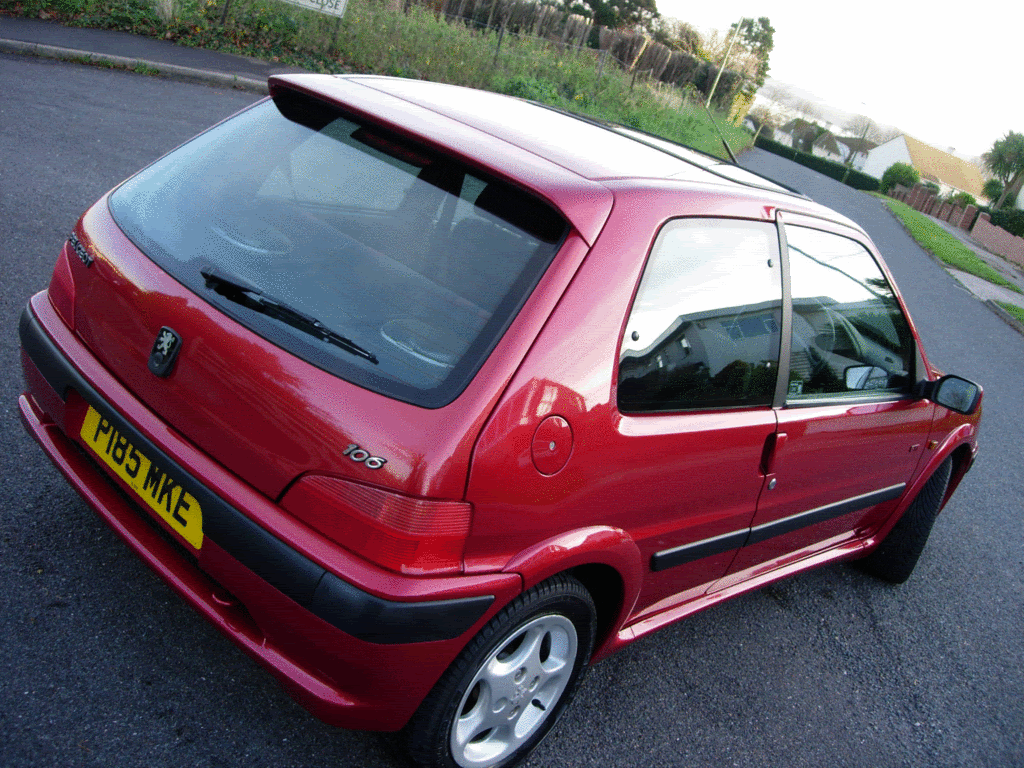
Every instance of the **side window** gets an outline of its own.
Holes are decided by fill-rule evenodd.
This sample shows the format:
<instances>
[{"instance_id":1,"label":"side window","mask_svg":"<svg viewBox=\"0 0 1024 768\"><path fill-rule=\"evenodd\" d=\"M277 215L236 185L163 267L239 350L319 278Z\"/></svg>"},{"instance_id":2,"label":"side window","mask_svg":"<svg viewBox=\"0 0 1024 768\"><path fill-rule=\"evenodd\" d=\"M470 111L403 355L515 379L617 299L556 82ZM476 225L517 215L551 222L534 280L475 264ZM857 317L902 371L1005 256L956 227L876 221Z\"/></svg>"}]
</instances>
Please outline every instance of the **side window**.
<instances>
[{"instance_id":1,"label":"side window","mask_svg":"<svg viewBox=\"0 0 1024 768\"><path fill-rule=\"evenodd\" d=\"M849 394L864 394L865 390L905 392L911 384L913 367L913 341L908 324L892 289L870 253L856 241L830 233L793 226L786 228L791 273L793 316L788 402Z\"/></svg>"},{"instance_id":2,"label":"side window","mask_svg":"<svg viewBox=\"0 0 1024 768\"><path fill-rule=\"evenodd\" d=\"M720 219L679 219L664 226L652 250L625 330L618 370L618 405L625 412L641 412L771 405L779 359L782 287L777 234L774 224Z\"/></svg>"}]
</instances>

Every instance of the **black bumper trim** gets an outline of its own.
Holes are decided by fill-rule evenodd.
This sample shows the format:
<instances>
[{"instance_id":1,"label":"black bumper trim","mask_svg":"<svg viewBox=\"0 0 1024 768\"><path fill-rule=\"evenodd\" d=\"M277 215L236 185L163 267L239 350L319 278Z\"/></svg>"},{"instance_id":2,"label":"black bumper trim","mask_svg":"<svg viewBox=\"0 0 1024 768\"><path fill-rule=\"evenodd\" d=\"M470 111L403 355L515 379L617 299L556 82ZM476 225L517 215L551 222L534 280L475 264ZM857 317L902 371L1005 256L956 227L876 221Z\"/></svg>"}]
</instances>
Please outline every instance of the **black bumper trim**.
<instances>
[{"instance_id":1,"label":"black bumper trim","mask_svg":"<svg viewBox=\"0 0 1024 768\"><path fill-rule=\"evenodd\" d=\"M491 595L436 601L407 602L391 601L368 593L334 575L278 539L196 480L176 462L113 409L71 364L46 333L29 306L20 317L19 330L22 348L54 390L66 401L68 388L74 389L134 444L191 493L203 507L203 534L275 588L329 624L361 640L378 644L401 644L452 639L464 633L485 613L495 598Z\"/></svg>"}]
</instances>

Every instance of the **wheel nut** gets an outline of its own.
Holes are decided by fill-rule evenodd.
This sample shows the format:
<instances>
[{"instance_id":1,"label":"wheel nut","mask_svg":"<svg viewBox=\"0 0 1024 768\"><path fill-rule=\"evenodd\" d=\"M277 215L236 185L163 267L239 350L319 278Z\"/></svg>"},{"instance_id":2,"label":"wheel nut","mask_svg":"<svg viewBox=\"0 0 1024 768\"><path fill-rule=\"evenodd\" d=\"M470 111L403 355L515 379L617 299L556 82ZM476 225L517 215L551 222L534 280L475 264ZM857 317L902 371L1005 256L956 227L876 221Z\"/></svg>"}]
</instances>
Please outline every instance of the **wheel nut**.
<instances>
[{"instance_id":1,"label":"wheel nut","mask_svg":"<svg viewBox=\"0 0 1024 768\"><path fill-rule=\"evenodd\" d=\"M524 677L526 672L525 668L520 668L516 673L514 678L516 683L521 682Z\"/></svg>"}]
</instances>

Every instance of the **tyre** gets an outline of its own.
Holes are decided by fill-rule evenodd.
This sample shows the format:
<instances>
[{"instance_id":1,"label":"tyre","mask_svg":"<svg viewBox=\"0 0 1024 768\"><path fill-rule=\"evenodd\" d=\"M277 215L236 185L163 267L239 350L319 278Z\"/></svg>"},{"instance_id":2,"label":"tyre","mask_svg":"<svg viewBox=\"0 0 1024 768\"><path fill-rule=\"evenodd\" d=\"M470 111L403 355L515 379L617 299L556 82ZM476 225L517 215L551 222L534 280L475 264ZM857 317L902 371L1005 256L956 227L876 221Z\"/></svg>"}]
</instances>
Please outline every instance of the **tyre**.
<instances>
[{"instance_id":1,"label":"tyre","mask_svg":"<svg viewBox=\"0 0 1024 768\"><path fill-rule=\"evenodd\" d=\"M593 650L597 614L591 595L577 579L561 574L538 585L517 597L482 629L447 670L406 727L407 749L415 764L427 768L508 768L527 756L554 725L578 687Z\"/></svg>"},{"instance_id":2,"label":"tyre","mask_svg":"<svg viewBox=\"0 0 1024 768\"><path fill-rule=\"evenodd\" d=\"M910 577L924 548L946 492L952 469L952 457L947 457L926 483L903 515L883 541L871 554L856 562L857 567L871 575L893 584L902 584Z\"/></svg>"}]
</instances>

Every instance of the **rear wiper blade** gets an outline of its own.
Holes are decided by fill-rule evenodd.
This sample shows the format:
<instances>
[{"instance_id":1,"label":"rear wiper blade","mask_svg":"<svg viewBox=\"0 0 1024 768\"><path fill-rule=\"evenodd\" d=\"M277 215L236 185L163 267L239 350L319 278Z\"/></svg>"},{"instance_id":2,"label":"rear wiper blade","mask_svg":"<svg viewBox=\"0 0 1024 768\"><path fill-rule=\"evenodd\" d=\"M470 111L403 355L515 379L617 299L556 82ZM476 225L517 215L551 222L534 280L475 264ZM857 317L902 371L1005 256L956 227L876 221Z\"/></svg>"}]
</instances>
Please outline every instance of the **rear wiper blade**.
<instances>
[{"instance_id":1,"label":"rear wiper blade","mask_svg":"<svg viewBox=\"0 0 1024 768\"><path fill-rule=\"evenodd\" d=\"M199 270L206 282L206 287L230 300L280 321L321 340L332 344L350 353L365 359L374 364L380 363L375 355L351 340L330 329L316 318L297 309L236 277L210 267Z\"/></svg>"}]
</instances>

